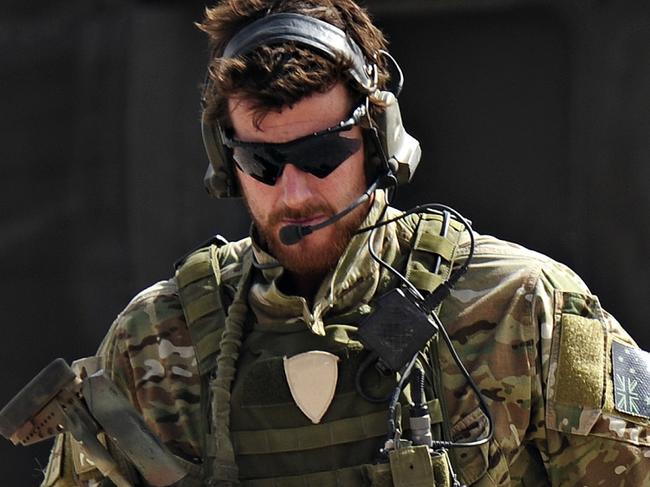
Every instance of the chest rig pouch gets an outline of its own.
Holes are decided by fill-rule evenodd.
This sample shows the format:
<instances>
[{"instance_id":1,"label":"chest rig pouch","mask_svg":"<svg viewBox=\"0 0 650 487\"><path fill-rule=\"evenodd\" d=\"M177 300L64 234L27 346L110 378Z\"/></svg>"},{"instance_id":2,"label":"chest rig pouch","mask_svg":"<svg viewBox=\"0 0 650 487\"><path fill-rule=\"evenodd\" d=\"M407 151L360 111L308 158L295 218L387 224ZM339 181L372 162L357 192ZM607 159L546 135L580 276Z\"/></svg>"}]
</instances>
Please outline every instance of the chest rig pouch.
<instances>
[{"instance_id":1,"label":"chest rig pouch","mask_svg":"<svg viewBox=\"0 0 650 487\"><path fill-rule=\"evenodd\" d=\"M336 467L298 475L274 475L270 477L247 478L247 473L259 464L256 458L271 457L270 452L286 450L286 455L299 461L301 444L310 449L338 437L337 442L366 435L380 438L387 433L385 405L378 406L365 417L340 419L332 422L289 429L268 431L241 431L236 429L230 432L225 448L228 452L227 457L239 466L225 475L213 472L214 458L219 456L218 448L224 448L224 442L215 440L215 429L210 418L210 389L215 377L214 371L226 319L235 289L241 286L242 271L223 273L219 265L219 250L217 245L210 245L189 255L178 267L176 277L186 320L192 336L202 378L202 401L205 405L204 476L205 485L239 485L251 487L302 486L310 485L346 487L367 486L389 487L454 486L447 451L433 452L425 445L402 443L385 454L384 461L364 463L354 466ZM418 217L410 251L405 260L406 277L422 292L429 294L450 276L456 248L463 226L452 219L446 220L439 214L425 214ZM434 365L437 360L437 339L434 335L418 352L419 361L426 372L425 402L431 414L432 434L435 439L449 439L449 433L444 425L445 407L436 391L440 390L440 378ZM408 431L410 410L405 406L401 419L405 423L404 432ZM407 387L402 403L408 403L411 397ZM398 325L404 326L409 320L404 319ZM268 441L282 442L275 446Z\"/></svg>"}]
</instances>

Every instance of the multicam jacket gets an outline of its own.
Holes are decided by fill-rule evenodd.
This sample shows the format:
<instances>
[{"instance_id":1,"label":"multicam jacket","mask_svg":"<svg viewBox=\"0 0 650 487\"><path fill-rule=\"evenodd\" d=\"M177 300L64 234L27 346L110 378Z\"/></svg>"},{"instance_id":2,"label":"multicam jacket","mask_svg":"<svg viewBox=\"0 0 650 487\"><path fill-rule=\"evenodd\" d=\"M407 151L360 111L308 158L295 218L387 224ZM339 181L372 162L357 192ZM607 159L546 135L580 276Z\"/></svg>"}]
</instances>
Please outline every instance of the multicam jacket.
<instances>
[{"instance_id":1,"label":"multicam jacket","mask_svg":"<svg viewBox=\"0 0 650 487\"><path fill-rule=\"evenodd\" d=\"M312 303L283 293L279 286L283 269L250 239L199 250L211 259L211 275L191 283L179 276L156 284L137 295L115 321L99 351L109 373L165 444L200 476L215 453L210 421L209 385L214 373L214 344L219 342L224 323L206 325L205 318L223 321L241 280L247 258L255 261L246 301L248 310L230 402L230 431L242 486L374 485L367 466L374 462L385 437L385 404L370 404L355 393L354 376L364 353L356 335L357 323L373 309L373 299L396 285L395 279L372 259L367 249L368 232L354 237L337 267L325 280ZM469 268L438 313L467 369L486 398L494 419L494 439L482 447L453 450L452 456L458 475L465 484L479 486L650 486L650 402L646 356L571 270L547 257L493 237L476 235L476 248ZM432 421L458 441L477 439L488 425L475 397L445 347L439 344L426 362L429 390L438 371L443 391ZM296 406L281 365L284 357L308 350L325 350L339 356L339 376L334 398L319 424L313 424ZM372 243L382 258L417 282L423 259L413 258L417 252L427 252L427 238L415 240L422 217L414 215L376 230ZM61 437L56 442L43 486L85 485L99 476L72 440ZM455 267L466 260L470 247L466 232L455 250ZM202 297L183 308L180 296L193 286L202 288ZM372 209L364 225L378 219L378 203ZM370 378L371 386L381 391L385 378Z\"/></svg>"}]
</instances>

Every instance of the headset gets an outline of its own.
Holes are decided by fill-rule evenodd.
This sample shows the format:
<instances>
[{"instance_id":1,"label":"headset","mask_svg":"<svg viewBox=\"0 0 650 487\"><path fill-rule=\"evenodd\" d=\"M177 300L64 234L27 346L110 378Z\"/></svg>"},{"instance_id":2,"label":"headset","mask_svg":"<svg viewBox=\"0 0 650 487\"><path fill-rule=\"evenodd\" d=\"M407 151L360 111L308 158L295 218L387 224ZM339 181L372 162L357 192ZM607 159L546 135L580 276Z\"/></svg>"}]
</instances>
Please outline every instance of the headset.
<instances>
[{"instance_id":1,"label":"headset","mask_svg":"<svg viewBox=\"0 0 650 487\"><path fill-rule=\"evenodd\" d=\"M403 76L396 61L385 51L378 52L375 56L387 56L400 76L395 91L382 91L377 88L378 66L367 60L359 46L342 30L322 20L296 13L278 13L266 16L253 22L242 29L228 42L222 54L223 58L234 58L252 51L258 46L277 44L291 41L314 49L317 53L334 60L341 55L352 63L348 74L361 91L366 94L366 114L371 128L363 127L364 135L370 135L369 139L374 140L383 170L379 177L388 176L399 184L404 184L410 181L418 165L421 155L420 143L404 129L397 99L403 82ZM236 180L232 150L224 145L225 136L224 129L218 124L206 121L206 110L202 111L201 126L204 145L210 163L204 178L204 185L211 196L218 198L241 197ZM371 95L383 103L377 115L372 119L369 112L369 99ZM205 90L210 88L209 76L206 76Z\"/></svg>"}]
</instances>

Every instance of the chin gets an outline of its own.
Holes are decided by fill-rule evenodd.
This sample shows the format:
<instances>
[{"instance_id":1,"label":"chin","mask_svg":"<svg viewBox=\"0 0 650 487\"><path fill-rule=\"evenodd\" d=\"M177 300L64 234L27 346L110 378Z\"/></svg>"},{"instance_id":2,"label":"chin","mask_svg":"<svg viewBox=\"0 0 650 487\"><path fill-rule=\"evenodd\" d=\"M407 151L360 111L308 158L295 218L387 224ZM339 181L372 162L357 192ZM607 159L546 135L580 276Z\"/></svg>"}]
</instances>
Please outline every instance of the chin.
<instances>
[{"instance_id":1,"label":"chin","mask_svg":"<svg viewBox=\"0 0 650 487\"><path fill-rule=\"evenodd\" d=\"M341 232L340 228L335 227L319 230L305 237L299 242L290 246L282 244L277 237L271 239L270 246L272 253L287 270L293 273L309 275L324 274L334 268L349 242L351 235L347 232Z\"/></svg>"}]
</instances>

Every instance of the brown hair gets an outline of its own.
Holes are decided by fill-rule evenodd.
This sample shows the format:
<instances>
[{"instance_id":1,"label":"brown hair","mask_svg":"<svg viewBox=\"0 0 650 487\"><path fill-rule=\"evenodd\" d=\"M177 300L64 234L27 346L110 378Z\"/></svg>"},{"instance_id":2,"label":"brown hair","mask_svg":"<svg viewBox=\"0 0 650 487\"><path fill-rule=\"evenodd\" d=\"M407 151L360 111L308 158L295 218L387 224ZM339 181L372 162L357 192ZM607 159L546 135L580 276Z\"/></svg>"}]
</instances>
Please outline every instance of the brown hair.
<instances>
[{"instance_id":1,"label":"brown hair","mask_svg":"<svg viewBox=\"0 0 650 487\"><path fill-rule=\"evenodd\" d=\"M306 47L292 42L268 46L260 46L251 52L236 58L225 59L221 56L229 40L246 25L269 14L289 12L302 14L325 21L343 30L359 45L367 59L375 62L379 68L379 88L385 87L389 77L378 51L386 48L387 43L383 34L372 22L367 11L350 0L225 0L212 8L206 9L205 19L197 26L208 34L212 54L208 69L210 78L204 92L205 118L208 123L228 124L227 99L233 96L241 96L253 104L259 123L267 112L292 105L312 93L324 93L339 81L345 82L354 97L361 94L360 89L346 74L351 64L346 58L332 59L323 57Z\"/></svg>"}]
</instances>

